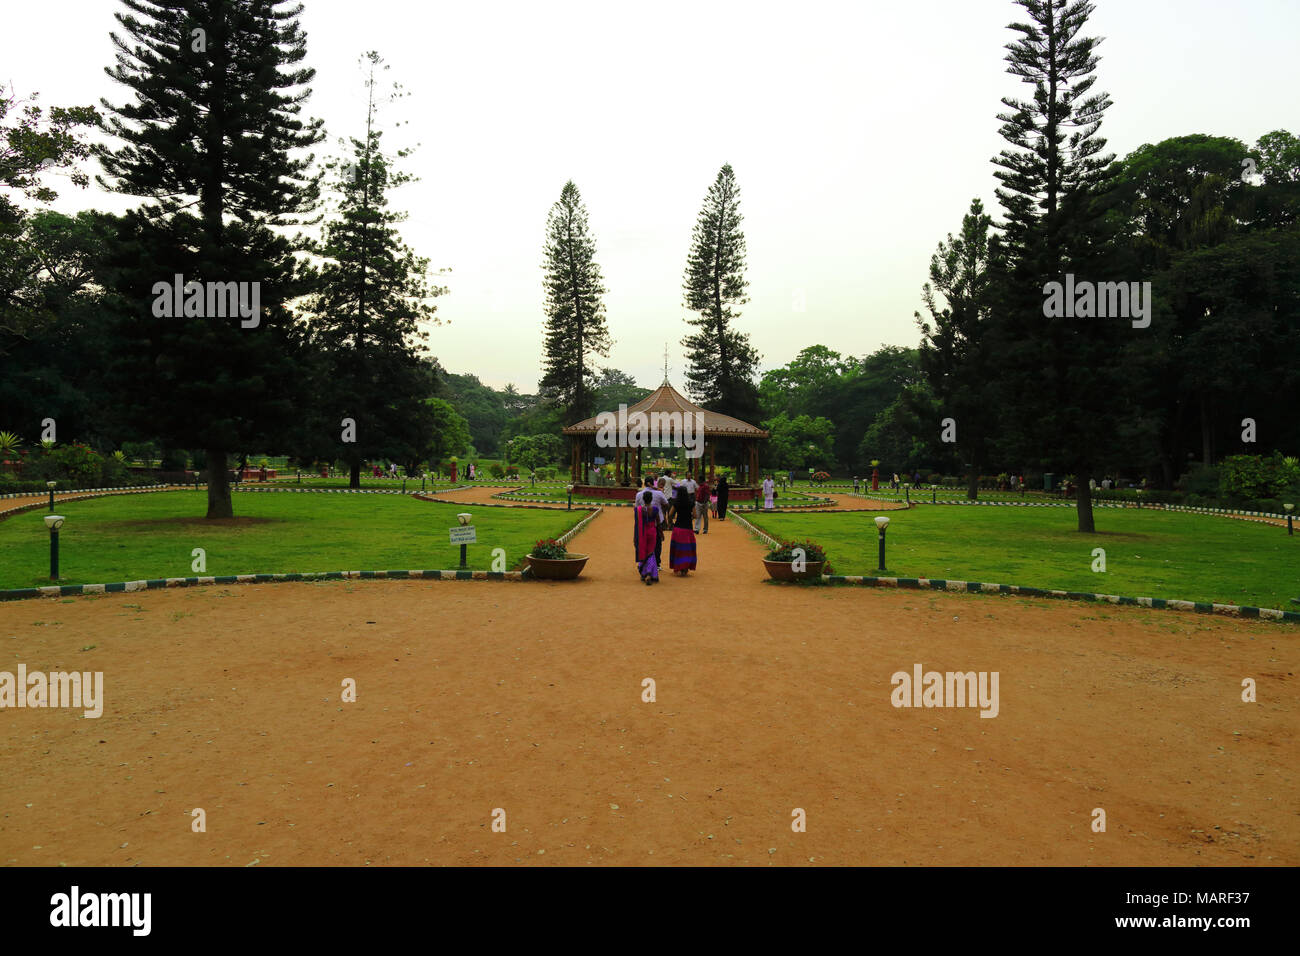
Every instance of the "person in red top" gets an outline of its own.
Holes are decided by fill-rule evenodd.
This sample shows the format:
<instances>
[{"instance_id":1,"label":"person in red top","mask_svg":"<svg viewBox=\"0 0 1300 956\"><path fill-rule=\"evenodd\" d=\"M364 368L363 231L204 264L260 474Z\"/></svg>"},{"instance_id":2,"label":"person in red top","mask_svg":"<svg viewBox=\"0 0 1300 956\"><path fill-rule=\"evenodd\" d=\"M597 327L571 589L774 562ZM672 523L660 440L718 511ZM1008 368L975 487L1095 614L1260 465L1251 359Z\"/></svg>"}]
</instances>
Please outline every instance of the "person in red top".
<instances>
[{"instance_id":1,"label":"person in red top","mask_svg":"<svg viewBox=\"0 0 1300 956\"><path fill-rule=\"evenodd\" d=\"M697 485L695 496L694 524L696 533L708 533L710 496L711 490L705 475L701 472L700 479Z\"/></svg>"}]
</instances>

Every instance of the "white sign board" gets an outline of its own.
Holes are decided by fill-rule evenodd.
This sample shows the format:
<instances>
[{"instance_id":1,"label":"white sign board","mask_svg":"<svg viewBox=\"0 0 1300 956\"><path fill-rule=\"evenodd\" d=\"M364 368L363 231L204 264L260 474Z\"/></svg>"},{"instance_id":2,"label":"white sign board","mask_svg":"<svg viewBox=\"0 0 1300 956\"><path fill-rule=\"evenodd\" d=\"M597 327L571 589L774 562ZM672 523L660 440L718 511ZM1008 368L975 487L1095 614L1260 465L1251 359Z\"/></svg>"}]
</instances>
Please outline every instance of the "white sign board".
<instances>
[{"instance_id":1,"label":"white sign board","mask_svg":"<svg viewBox=\"0 0 1300 956\"><path fill-rule=\"evenodd\" d=\"M455 527L450 529L450 543L454 545L476 543L476 529L473 525Z\"/></svg>"}]
</instances>

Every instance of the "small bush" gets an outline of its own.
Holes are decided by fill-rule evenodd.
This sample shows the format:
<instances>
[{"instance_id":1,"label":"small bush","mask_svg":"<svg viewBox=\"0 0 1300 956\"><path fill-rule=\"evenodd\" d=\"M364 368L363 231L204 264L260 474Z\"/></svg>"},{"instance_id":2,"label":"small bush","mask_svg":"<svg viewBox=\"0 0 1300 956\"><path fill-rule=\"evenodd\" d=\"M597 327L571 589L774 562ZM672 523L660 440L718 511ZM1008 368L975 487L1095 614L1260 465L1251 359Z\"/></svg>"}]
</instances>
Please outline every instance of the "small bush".
<instances>
[{"instance_id":1,"label":"small bush","mask_svg":"<svg viewBox=\"0 0 1300 956\"><path fill-rule=\"evenodd\" d=\"M765 556L765 560L771 561L788 562L795 560L795 549L802 549L805 554L805 560L811 563L827 561L827 554L824 548L812 540L802 541L785 541L769 551Z\"/></svg>"},{"instance_id":2,"label":"small bush","mask_svg":"<svg viewBox=\"0 0 1300 956\"><path fill-rule=\"evenodd\" d=\"M494 463L489 466L488 470L491 477L499 479L504 477L506 470L500 463Z\"/></svg>"},{"instance_id":3,"label":"small bush","mask_svg":"<svg viewBox=\"0 0 1300 956\"><path fill-rule=\"evenodd\" d=\"M1177 488L1189 496L1212 497L1216 496L1219 490L1221 476L1219 466L1195 464L1175 482Z\"/></svg>"},{"instance_id":4,"label":"small bush","mask_svg":"<svg viewBox=\"0 0 1300 956\"><path fill-rule=\"evenodd\" d=\"M564 546L554 539L543 539L536 542L531 551L531 556L543 559L549 559L554 560L568 558L568 553Z\"/></svg>"},{"instance_id":5,"label":"small bush","mask_svg":"<svg viewBox=\"0 0 1300 956\"><path fill-rule=\"evenodd\" d=\"M1219 492L1221 497L1231 500L1253 499L1258 500L1276 498L1286 492L1289 487L1300 480L1300 463L1294 458L1285 458L1277 451L1268 456L1254 455L1238 455L1225 457L1220 466L1220 477Z\"/></svg>"}]
</instances>

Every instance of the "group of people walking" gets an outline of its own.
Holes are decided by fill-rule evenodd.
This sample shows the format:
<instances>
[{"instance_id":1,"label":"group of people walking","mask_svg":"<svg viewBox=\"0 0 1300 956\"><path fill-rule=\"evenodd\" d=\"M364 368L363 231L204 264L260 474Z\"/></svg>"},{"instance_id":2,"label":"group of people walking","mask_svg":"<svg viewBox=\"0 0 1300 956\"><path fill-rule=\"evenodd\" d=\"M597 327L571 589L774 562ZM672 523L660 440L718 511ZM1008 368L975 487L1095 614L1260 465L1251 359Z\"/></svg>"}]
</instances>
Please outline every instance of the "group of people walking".
<instances>
[{"instance_id":1,"label":"group of people walking","mask_svg":"<svg viewBox=\"0 0 1300 956\"><path fill-rule=\"evenodd\" d=\"M711 509L719 520L725 520L729 491L725 476L720 478L715 491L703 476L698 480L688 476L685 480L675 481L670 470L656 479L645 477L644 488L638 491L634 508L634 544L637 569L642 581L647 585L658 583L665 533L669 536L669 570L683 577L697 568L697 534L708 534Z\"/></svg>"}]
</instances>

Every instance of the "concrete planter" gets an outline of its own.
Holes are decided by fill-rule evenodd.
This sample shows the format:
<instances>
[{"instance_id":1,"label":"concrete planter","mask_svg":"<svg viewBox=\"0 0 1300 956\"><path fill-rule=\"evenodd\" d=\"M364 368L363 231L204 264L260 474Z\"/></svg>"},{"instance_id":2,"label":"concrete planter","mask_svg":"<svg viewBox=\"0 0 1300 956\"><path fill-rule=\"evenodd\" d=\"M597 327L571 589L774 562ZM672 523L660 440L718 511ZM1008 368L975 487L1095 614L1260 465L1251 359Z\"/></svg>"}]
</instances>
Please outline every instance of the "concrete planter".
<instances>
[{"instance_id":1,"label":"concrete planter","mask_svg":"<svg viewBox=\"0 0 1300 956\"><path fill-rule=\"evenodd\" d=\"M762 560L770 577L775 580L784 581L816 580L821 578L824 561L806 561L804 570L797 572L793 570L793 562L781 561Z\"/></svg>"},{"instance_id":2,"label":"concrete planter","mask_svg":"<svg viewBox=\"0 0 1300 956\"><path fill-rule=\"evenodd\" d=\"M585 555L574 555L561 559L548 559L536 557L530 554L527 559L533 577L544 580L569 580L576 579L584 568L589 556Z\"/></svg>"}]
</instances>

